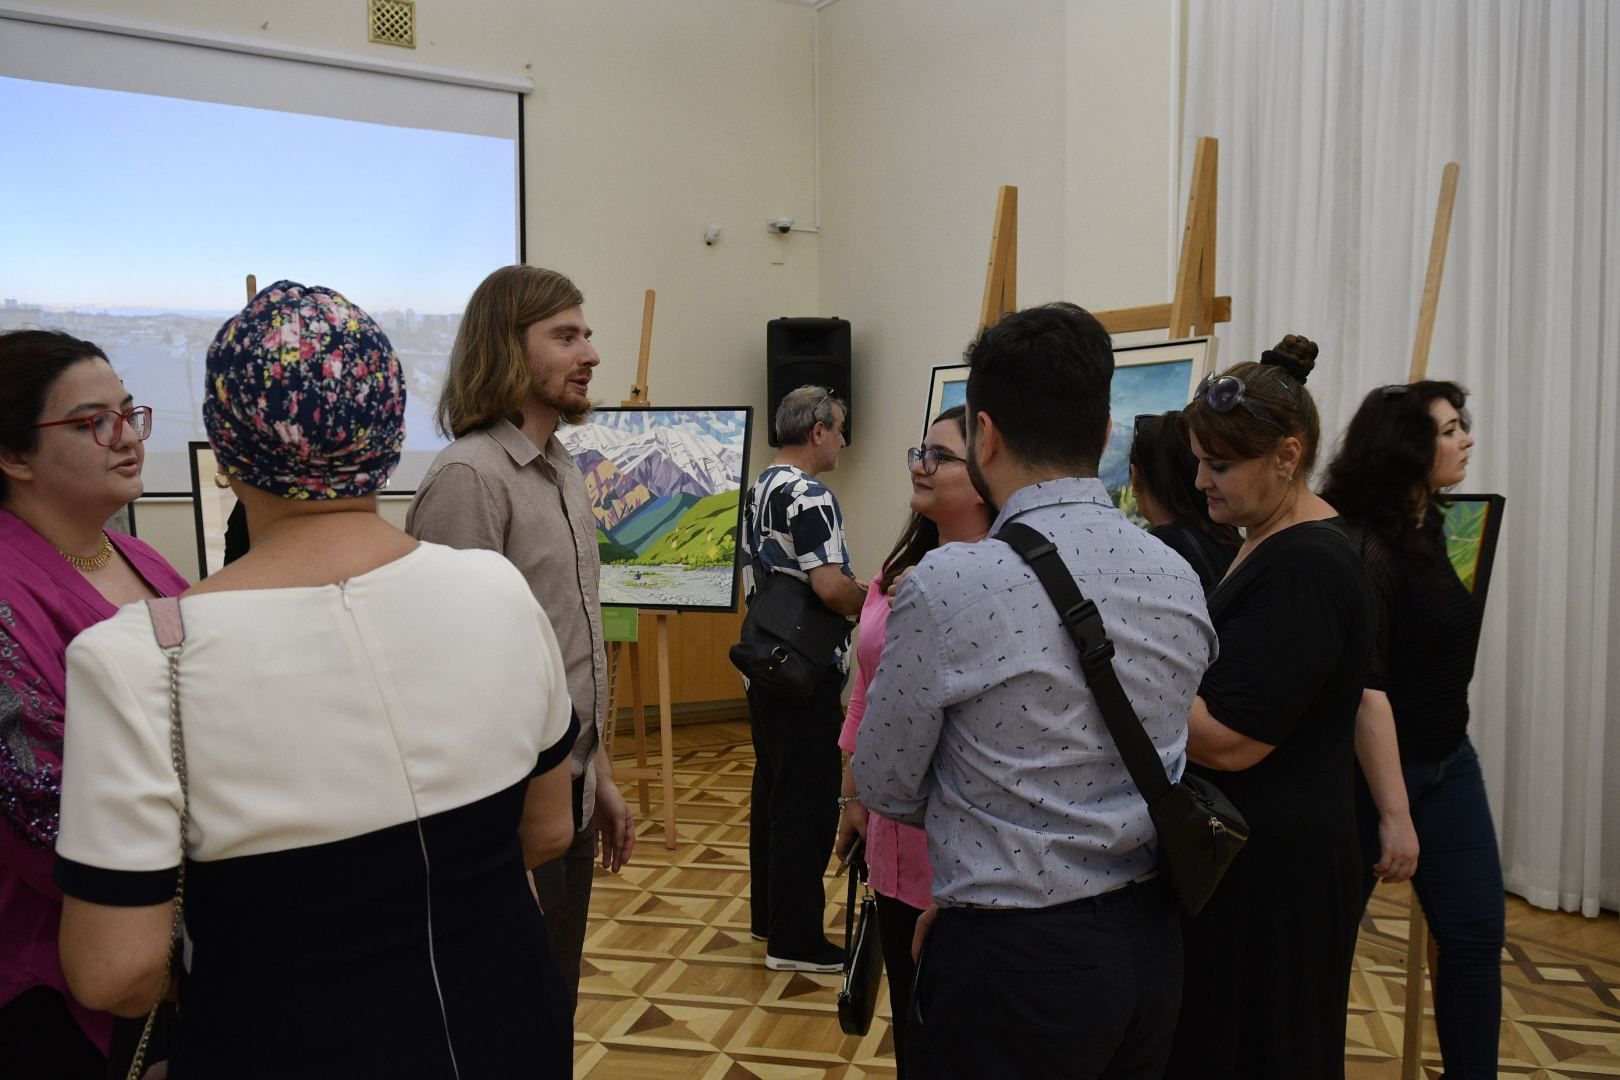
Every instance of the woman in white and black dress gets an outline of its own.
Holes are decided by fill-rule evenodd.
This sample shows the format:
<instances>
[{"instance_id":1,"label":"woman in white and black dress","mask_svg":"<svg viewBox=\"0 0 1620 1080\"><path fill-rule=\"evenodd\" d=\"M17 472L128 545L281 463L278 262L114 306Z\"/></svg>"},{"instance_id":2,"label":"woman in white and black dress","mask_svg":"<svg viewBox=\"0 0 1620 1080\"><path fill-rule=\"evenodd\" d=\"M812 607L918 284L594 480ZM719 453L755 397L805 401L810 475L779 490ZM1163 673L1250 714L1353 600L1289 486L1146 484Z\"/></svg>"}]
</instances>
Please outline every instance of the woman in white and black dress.
<instances>
[{"instance_id":1,"label":"woman in white and black dress","mask_svg":"<svg viewBox=\"0 0 1620 1080\"><path fill-rule=\"evenodd\" d=\"M571 1013L524 870L564 850L573 833L566 757L576 732L554 634L520 574L497 554L418 543L377 516L375 495L397 463L403 437L404 381L390 343L365 313L331 290L278 281L223 327L208 353L205 424L219 463L248 511L253 550L179 599L184 629L178 684L191 820L185 839L185 961L177 964L184 1017L171 1061L171 1077L565 1077L571 1072ZM180 847L181 784L171 763L169 669L145 605L129 605L69 648L67 766L56 876L65 895L61 952L72 991L88 1005L140 1016L162 992Z\"/></svg>"}]
</instances>

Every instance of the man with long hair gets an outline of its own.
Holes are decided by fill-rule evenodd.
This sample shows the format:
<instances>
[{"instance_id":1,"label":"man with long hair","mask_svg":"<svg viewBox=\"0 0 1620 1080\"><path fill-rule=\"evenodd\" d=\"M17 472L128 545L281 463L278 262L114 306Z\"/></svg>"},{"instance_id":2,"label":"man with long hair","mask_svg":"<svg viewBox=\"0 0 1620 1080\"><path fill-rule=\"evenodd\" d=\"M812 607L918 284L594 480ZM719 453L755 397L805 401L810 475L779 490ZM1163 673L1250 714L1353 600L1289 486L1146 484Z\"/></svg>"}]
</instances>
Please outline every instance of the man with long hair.
<instances>
[{"instance_id":1,"label":"man with long hair","mask_svg":"<svg viewBox=\"0 0 1620 1080\"><path fill-rule=\"evenodd\" d=\"M616 872L629 860L635 838L633 817L614 783L601 737L607 701L607 669L598 595L599 561L595 522L580 471L555 434L559 423L576 421L590 410L589 387L598 359L583 312L583 295L567 277L555 271L514 264L493 272L473 292L458 330L436 419L441 432L455 440L438 455L423 481L407 516L407 531L420 539L459 548L487 548L501 552L521 570L552 624L566 667L568 688L582 727L572 755L575 840L567 852L533 872L557 965L576 1000L596 846L600 841L603 867Z\"/></svg>"}]
</instances>

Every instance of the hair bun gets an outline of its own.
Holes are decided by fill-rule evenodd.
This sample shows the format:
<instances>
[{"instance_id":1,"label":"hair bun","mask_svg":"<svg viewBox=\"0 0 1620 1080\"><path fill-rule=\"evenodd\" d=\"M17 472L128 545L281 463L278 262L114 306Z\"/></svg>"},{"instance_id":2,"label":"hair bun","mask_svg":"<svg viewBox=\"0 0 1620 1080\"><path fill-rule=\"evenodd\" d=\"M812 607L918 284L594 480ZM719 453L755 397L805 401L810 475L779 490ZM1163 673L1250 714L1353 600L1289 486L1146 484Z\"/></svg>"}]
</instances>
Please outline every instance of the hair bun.
<instances>
[{"instance_id":1,"label":"hair bun","mask_svg":"<svg viewBox=\"0 0 1620 1080\"><path fill-rule=\"evenodd\" d=\"M1263 352L1260 361L1264 365L1279 367L1302 385L1306 382L1314 367L1319 350L1316 343L1301 335L1290 334L1285 336L1274 348Z\"/></svg>"}]
</instances>

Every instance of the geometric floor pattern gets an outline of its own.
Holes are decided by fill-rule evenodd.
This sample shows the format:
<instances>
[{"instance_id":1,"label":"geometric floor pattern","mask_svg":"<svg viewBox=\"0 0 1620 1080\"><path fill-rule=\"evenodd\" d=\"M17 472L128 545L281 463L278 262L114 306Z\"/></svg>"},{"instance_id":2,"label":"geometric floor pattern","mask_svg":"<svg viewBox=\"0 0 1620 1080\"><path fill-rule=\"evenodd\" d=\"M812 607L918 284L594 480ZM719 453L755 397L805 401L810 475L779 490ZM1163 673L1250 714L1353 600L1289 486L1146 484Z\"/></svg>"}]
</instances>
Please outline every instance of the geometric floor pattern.
<instances>
[{"instance_id":1,"label":"geometric floor pattern","mask_svg":"<svg viewBox=\"0 0 1620 1080\"><path fill-rule=\"evenodd\" d=\"M885 991L871 1033L859 1038L843 1035L836 1018L837 976L771 972L763 966L764 945L748 936L747 814L753 755L746 724L730 722L676 728L677 850L664 848L655 784L651 816L638 813L639 840L633 863L616 876L598 870L585 949L575 1041L575 1077L593 1080L851 1080L895 1077ZM1620 1079L1620 922L1610 914L1598 920L1539 911L1509 897L1509 941L1503 957L1504 997L1500 1076L1550 1080ZM1358 945L1346 1041L1347 1076L1353 1080L1399 1080L1408 892L1402 887L1379 890L1371 903ZM828 936L842 941L843 882L828 878ZM1440 1061L1431 1015L1425 1025L1423 1077L1439 1077Z\"/></svg>"}]
</instances>

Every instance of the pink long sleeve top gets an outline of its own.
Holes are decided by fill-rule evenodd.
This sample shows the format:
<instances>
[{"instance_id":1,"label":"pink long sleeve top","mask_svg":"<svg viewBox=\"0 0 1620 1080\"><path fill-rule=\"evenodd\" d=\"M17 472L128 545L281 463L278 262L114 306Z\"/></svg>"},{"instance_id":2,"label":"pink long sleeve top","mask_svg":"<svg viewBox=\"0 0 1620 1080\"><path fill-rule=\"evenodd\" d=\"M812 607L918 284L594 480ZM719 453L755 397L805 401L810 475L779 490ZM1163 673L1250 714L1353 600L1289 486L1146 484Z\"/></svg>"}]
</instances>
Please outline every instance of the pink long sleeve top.
<instances>
[{"instance_id":1,"label":"pink long sleeve top","mask_svg":"<svg viewBox=\"0 0 1620 1080\"><path fill-rule=\"evenodd\" d=\"M870 872L870 885L875 891L921 910L932 905L930 865L926 833L919 827L901 824L872 812L869 819L866 842L866 855ZM860 727L866 708L866 691L880 661L885 642L889 603L879 576L874 577L860 615L858 640L856 649L857 671L839 743L844 752L855 752Z\"/></svg>"}]
</instances>

